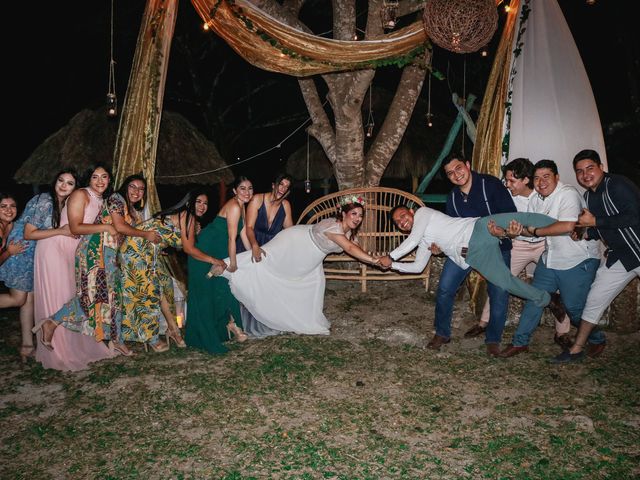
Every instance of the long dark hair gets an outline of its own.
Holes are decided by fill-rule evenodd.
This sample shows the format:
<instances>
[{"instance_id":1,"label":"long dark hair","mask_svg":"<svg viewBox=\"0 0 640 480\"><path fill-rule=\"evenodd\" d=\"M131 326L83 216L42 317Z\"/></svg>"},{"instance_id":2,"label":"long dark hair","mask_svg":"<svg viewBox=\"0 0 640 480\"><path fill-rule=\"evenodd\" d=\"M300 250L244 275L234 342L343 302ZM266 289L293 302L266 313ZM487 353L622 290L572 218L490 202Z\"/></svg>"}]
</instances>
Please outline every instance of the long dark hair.
<instances>
[{"instance_id":1,"label":"long dark hair","mask_svg":"<svg viewBox=\"0 0 640 480\"><path fill-rule=\"evenodd\" d=\"M51 190L51 196L53 201L52 222L52 228L58 228L60 224L61 209L64 207L69 196L62 200L62 204L59 204L56 193L55 188L57 182L61 175L66 174L70 174L74 179L76 183L74 190L78 188L79 178L78 174L76 170L72 168L67 168L58 172L55 176L50 186Z\"/></svg>"},{"instance_id":2,"label":"long dark hair","mask_svg":"<svg viewBox=\"0 0 640 480\"><path fill-rule=\"evenodd\" d=\"M144 209L147 197L147 183L145 179L142 174L134 174L125 178L120 188L116 192L125 199L129 212L133 210L140 212ZM144 193L140 201L139 201L134 204L130 204L129 200L128 193L129 184L136 180L141 181L144 185L145 188Z\"/></svg>"},{"instance_id":3,"label":"long dark hair","mask_svg":"<svg viewBox=\"0 0 640 480\"><path fill-rule=\"evenodd\" d=\"M113 191L113 177L110 168L106 165L100 162L92 165L83 172L82 179L82 187L89 187L91 176L99 167L105 170L109 176L109 183L107 189L103 192L102 197L106 199L110 196Z\"/></svg>"},{"instance_id":4,"label":"long dark hair","mask_svg":"<svg viewBox=\"0 0 640 480\"><path fill-rule=\"evenodd\" d=\"M195 206L195 201L198 195L203 193L199 187L191 190L176 204L155 214L154 217L159 218L164 222L165 217L169 215L179 214L186 211L186 216L185 223L187 227L187 231L183 233L188 239L188 227L191 221L196 221Z\"/></svg>"},{"instance_id":5,"label":"long dark hair","mask_svg":"<svg viewBox=\"0 0 640 480\"><path fill-rule=\"evenodd\" d=\"M203 218L207 216L209 212L209 207L202 218L196 216L195 207L196 201L199 196L203 195L207 197L207 201L210 201L210 196L205 187L200 186L195 188L190 191L192 197L193 211L194 217L195 215L198 222L203 222Z\"/></svg>"},{"instance_id":6,"label":"long dark hair","mask_svg":"<svg viewBox=\"0 0 640 480\"><path fill-rule=\"evenodd\" d=\"M16 196L9 192L0 192L0 201L5 199L10 198L14 200L14 201L16 200Z\"/></svg>"},{"instance_id":7,"label":"long dark hair","mask_svg":"<svg viewBox=\"0 0 640 480\"><path fill-rule=\"evenodd\" d=\"M247 181L248 181L253 184L252 180L246 176L242 175L238 175L234 180L231 185L232 190L230 194L227 194L227 200L233 197L234 195L233 190L237 190L237 189L242 182Z\"/></svg>"}]
</instances>

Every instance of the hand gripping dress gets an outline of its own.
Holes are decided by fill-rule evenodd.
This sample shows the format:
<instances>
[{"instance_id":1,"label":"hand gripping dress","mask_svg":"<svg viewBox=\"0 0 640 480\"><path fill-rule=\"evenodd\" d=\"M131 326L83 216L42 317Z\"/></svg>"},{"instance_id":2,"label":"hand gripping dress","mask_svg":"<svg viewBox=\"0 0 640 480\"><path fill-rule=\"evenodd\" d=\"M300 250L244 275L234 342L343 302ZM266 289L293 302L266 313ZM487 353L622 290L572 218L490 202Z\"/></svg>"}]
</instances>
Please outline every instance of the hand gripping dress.
<instances>
[{"instance_id":1,"label":"hand gripping dress","mask_svg":"<svg viewBox=\"0 0 640 480\"><path fill-rule=\"evenodd\" d=\"M257 320L271 329L302 334L328 335L330 324L323 313L325 280L322 262L329 253L339 253L343 250L327 237L327 233L344 235L341 224L334 219L326 219L314 225L297 225L283 230L262 247L267 256L259 263L252 263L251 252L243 252L237 256L238 269L232 273L225 271L223 276L228 279L233 294L253 315Z\"/></svg>"}]
</instances>

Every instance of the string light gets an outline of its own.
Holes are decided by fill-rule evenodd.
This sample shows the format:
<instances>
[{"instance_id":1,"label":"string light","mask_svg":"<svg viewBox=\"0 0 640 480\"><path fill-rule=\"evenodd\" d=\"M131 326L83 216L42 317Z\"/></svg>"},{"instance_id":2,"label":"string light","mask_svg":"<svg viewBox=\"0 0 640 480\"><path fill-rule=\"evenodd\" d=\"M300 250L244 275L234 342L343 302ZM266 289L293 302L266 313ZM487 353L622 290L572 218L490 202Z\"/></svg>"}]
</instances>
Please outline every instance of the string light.
<instances>
[{"instance_id":1,"label":"string light","mask_svg":"<svg viewBox=\"0 0 640 480\"><path fill-rule=\"evenodd\" d=\"M483 57L487 57L488 54L488 50L486 46L482 48L481 52L481 56Z\"/></svg>"},{"instance_id":2,"label":"string light","mask_svg":"<svg viewBox=\"0 0 640 480\"><path fill-rule=\"evenodd\" d=\"M242 160L238 156L235 163L212 169L194 173L175 175L165 175L157 176L158 179L184 178L194 177L213 173L239 165L260 157L282 146L282 144L288 140L307 124L312 119L309 117L302 122L302 123L275 145L249 157ZM328 103L328 99L322 103L322 108Z\"/></svg>"},{"instance_id":3,"label":"string light","mask_svg":"<svg viewBox=\"0 0 640 480\"><path fill-rule=\"evenodd\" d=\"M210 29L209 24L208 22L205 22L202 27L204 31L208 31Z\"/></svg>"}]
</instances>

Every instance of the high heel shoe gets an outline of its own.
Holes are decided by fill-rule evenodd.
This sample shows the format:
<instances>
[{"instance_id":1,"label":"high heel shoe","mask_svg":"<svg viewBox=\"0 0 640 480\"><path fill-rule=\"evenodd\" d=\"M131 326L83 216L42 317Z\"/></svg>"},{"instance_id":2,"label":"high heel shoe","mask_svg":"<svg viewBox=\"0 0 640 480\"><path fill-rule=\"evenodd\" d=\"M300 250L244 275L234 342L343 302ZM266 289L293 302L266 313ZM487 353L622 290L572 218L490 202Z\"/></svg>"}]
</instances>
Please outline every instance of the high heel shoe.
<instances>
[{"instance_id":1,"label":"high heel shoe","mask_svg":"<svg viewBox=\"0 0 640 480\"><path fill-rule=\"evenodd\" d=\"M54 331L57 326L50 318L46 318L39 320L36 324L32 329L32 333L37 334L38 331L42 331L39 340L42 345L49 350L53 352L52 340ZM53 329L49 338L47 340L45 337L45 326L49 321L55 325Z\"/></svg>"},{"instance_id":2,"label":"high heel shoe","mask_svg":"<svg viewBox=\"0 0 640 480\"><path fill-rule=\"evenodd\" d=\"M248 339L248 335L239 328L234 322L227 323L227 330L230 341L232 338L232 333L236 341L240 343L244 342Z\"/></svg>"},{"instance_id":3,"label":"high heel shoe","mask_svg":"<svg viewBox=\"0 0 640 480\"><path fill-rule=\"evenodd\" d=\"M19 353L21 358L21 362L24 364L28 363L29 358L33 358L35 355L35 347L32 345L22 345L20 348Z\"/></svg>"},{"instance_id":4,"label":"high heel shoe","mask_svg":"<svg viewBox=\"0 0 640 480\"><path fill-rule=\"evenodd\" d=\"M172 331L168 330L165 332L165 336L167 341L167 344L170 348L171 340L172 340L178 348L186 348L186 345L187 346L185 342L178 331Z\"/></svg>"},{"instance_id":5,"label":"high heel shoe","mask_svg":"<svg viewBox=\"0 0 640 480\"><path fill-rule=\"evenodd\" d=\"M151 344L147 342L144 343L145 352L149 352L148 351L149 346L154 352L159 353L168 351L170 347L169 346L168 344L160 340L155 343Z\"/></svg>"},{"instance_id":6,"label":"high heel shoe","mask_svg":"<svg viewBox=\"0 0 640 480\"><path fill-rule=\"evenodd\" d=\"M134 352L127 347L124 343L117 343L113 341L109 341L109 349L113 351L116 351L125 356L129 357L134 355Z\"/></svg>"}]
</instances>

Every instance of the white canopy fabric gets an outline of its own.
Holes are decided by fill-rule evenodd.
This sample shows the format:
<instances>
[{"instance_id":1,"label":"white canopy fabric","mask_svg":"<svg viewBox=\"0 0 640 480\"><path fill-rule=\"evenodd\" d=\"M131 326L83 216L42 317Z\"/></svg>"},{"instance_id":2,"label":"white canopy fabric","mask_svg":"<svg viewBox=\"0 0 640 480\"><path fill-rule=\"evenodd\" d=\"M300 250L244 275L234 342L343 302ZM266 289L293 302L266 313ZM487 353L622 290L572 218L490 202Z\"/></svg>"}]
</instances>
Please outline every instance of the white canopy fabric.
<instances>
[{"instance_id":1,"label":"white canopy fabric","mask_svg":"<svg viewBox=\"0 0 640 480\"><path fill-rule=\"evenodd\" d=\"M514 37L511 76L511 116L509 125L508 111L505 120L505 128L509 131L508 156L503 156L503 164L515 158L522 157L529 158L533 163L542 159L553 159L558 165L561 181L578 187L572 165L572 160L576 153L584 149L592 149L598 152L606 169L606 155L601 124L590 83L572 35L556 0L526 0L521 2L517 32ZM530 9L528 18L524 19L523 9ZM517 53L518 45L522 50Z\"/></svg>"}]
</instances>

